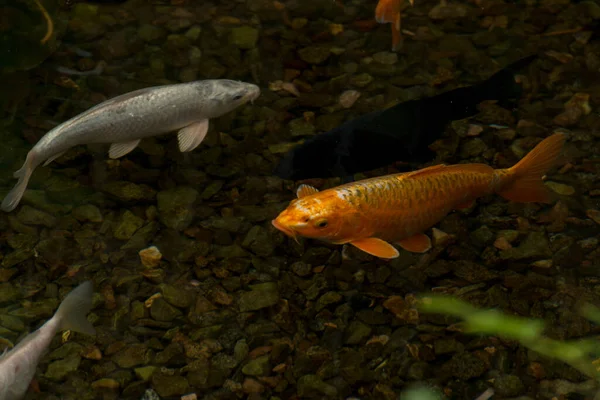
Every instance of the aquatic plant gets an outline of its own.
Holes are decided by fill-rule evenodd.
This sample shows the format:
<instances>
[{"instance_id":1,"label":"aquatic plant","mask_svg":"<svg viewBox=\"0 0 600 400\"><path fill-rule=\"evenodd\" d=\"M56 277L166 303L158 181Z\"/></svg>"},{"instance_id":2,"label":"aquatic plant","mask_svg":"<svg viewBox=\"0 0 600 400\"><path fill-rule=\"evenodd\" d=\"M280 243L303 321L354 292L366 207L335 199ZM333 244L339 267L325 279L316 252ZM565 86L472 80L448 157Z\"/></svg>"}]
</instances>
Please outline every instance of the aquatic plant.
<instances>
[{"instance_id":1,"label":"aquatic plant","mask_svg":"<svg viewBox=\"0 0 600 400\"><path fill-rule=\"evenodd\" d=\"M598 362L593 360L592 355L600 349L600 344L597 340L589 339L584 339L568 341L559 341L543 336L544 322L540 320L516 316L508 315L494 309L484 310L479 309L462 300L450 296L438 295L428 295L421 298L418 308L421 312L442 314L457 317L464 320L461 326L463 332L471 334L480 334L491 335L517 341L524 346L544 356L561 360L589 377L600 381L600 372L596 366ZM587 302L579 311L582 315L594 322L600 323L600 310Z\"/></svg>"}]
</instances>

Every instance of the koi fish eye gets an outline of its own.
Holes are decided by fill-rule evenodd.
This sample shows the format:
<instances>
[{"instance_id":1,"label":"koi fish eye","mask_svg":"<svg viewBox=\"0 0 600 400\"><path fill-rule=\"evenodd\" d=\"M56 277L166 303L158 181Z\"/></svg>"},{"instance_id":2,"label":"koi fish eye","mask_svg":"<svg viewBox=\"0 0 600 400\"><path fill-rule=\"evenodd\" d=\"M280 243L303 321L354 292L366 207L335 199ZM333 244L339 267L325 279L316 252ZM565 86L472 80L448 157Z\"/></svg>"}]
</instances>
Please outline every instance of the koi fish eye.
<instances>
[{"instance_id":1,"label":"koi fish eye","mask_svg":"<svg viewBox=\"0 0 600 400\"><path fill-rule=\"evenodd\" d=\"M321 229L326 227L328 224L327 220L323 219L318 221L315 224L316 227Z\"/></svg>"}]
</instances>

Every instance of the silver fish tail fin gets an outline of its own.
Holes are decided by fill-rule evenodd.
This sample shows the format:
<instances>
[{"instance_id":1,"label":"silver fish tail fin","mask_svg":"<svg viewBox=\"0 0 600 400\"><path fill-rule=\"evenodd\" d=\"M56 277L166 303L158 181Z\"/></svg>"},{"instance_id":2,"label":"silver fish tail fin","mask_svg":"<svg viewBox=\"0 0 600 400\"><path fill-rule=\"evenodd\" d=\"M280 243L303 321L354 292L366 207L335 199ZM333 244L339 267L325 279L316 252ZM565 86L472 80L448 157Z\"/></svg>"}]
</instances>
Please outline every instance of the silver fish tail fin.
<instances>
[{"instance_id":1,"label":"silver fish tail fin","mask_svg":"<svg viewBox=\"0 0 600 400\"><path fill-rule=\"evenodd\" d=\"M19 179L17 183L9 193L4 198L0 207L4 212L9 212L15 209L19 203L25 191L31 176L35 167L32 163L33 156L29 152L23 166L13 174L14 177Z\"/></svg>"},{"instance_id":2,"label":"silver fish tail fin","mask_svg":"<svg viewBox=\"0 0 600 400\"><path fill-rule=\"evenodd\" d=\"M91 281L86 281L70 292L61 303L54 317L60 320L59 330L70 330L91 335L95 335L96 331L92 324L87 319L87 315L92 307L93 286Z\"/></svg>"}]
</instances>

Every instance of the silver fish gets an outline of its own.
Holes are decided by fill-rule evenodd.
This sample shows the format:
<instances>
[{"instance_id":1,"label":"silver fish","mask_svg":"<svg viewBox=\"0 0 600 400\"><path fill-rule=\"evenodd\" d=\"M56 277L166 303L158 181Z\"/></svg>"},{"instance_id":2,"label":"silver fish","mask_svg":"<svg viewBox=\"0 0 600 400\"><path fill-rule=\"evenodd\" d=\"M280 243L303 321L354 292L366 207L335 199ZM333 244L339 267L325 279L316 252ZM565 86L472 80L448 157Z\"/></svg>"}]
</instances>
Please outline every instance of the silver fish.
<instances>
[{"instance_id":1,"label":"silver fish","mask_svg":"<svg viewBox=\"0 0 600 400\"><path fill-rule=\"evenodd\" d=\"M92 307L93 286L90 280L83 283L69 293L62 302L53 317L45 323L37 330L27 336L10 351L0 356L0 400L19 400L24 396L35 374L38 362L45 353L56 333L65 330L71 330L95 336L95 329L87 319L87 315Z\"/></svg>"},{"instance_id":2,"label":"silver fish","mask_svg":"<svg viewBox=\"0 0 600 400\"><path fill-rule=\"evenodd\" d=\"M137 147L141 139L177 130L179 147L181 153L191 151L203 141L208 130L209 119L218 117L231 111L241 105L254 100L260 95L260 87L249 83L223 79L221 80L206 80L144 88L121 95L103 102L59 125L43 136L29 152L22 167L13 174L19 181L3 200L0 208L7 212L12 211L19 203L35 168L43 162L45 166L76 145L99 143L111 143L109 157L115 159L125 155Z\"/></svg>"}]
</instances>

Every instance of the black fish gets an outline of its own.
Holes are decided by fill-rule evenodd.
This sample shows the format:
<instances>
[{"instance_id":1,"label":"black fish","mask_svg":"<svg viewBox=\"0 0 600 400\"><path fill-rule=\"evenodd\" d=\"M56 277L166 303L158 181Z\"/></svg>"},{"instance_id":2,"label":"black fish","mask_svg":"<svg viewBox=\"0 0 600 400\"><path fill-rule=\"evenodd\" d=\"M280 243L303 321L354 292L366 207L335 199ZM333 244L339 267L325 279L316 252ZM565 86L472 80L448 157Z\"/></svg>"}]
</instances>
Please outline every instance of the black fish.
<instances>
[{"instance_id":1,"label":"black fish","mask_svg":"<svg viewBox=\"0 0 600 400\"><path fill-rule=\"evenodd\" d=\"M432 97L409 101L398 104L385 110L372 112L346 122L333 130L314 136L286 153L273 173L283 179L299 180L315 178L341 177L346 181L351 181L355 173L363 172L387 166L397 161L420 163L432 160L436 154L427 147L442 135L448 122L469 117L478 113L477 106L483 100L498 100L503 102L521 97L522 87L514 81L515 72L532 62L537 56L532 55L518 61L499 71L483 82L470 86L457 88Z\"/></svg>"}]
</instances>

